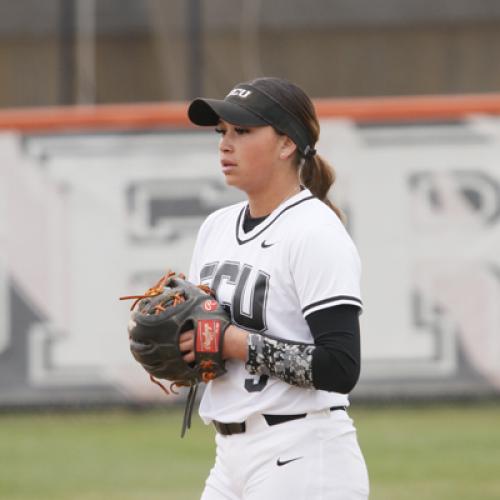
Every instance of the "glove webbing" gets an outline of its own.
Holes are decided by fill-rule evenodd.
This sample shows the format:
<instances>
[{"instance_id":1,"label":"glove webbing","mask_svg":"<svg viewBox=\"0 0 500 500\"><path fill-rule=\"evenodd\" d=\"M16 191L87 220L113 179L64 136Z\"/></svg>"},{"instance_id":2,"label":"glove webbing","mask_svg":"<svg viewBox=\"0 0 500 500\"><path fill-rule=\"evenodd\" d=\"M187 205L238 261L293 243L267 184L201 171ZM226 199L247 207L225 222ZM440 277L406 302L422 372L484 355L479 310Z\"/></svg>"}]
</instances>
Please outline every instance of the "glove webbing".
<instances>
[{"instance_id":1,"label":"glove webbing","mask_svg":"<svg viewBox=\"0 0 500 500\"><path fill-rule=\"evenodd\" d=\"M132 295L119 297L119 300L126 300L135 299L130 309L130 310L134 310L135 306L143 299L160 295L168 284L169 279L175 276L175 272L169 271L153 286L149 288L143 295ZM216 296L214 292L209 286L202 284L196 286L209 295L213 297ZM175 307L178 303L184 300L183 296L177 295L172 296L174 302L170 305ZM158 309L156 311L157 315L161 311L166 310L162 307L157 305ZM178 275L181 279L185 279L185 275L181 273Z\"/></svg>"}]
</instances>

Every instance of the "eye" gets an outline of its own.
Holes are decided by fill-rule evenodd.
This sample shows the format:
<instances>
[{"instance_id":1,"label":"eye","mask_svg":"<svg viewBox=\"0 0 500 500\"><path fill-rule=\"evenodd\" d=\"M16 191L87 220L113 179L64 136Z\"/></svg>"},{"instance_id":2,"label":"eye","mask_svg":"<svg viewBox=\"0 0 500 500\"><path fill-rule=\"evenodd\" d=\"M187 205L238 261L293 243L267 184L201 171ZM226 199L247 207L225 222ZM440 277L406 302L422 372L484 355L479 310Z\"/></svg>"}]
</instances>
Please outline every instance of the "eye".
<instances>
[{"instance_id":1,"label":"eye","mask_svg":"<svg viewBox=\"0 0 500 500\"><path fill-rule=\"evenodd\" d=\"M248 133L249 133L249 129L240 127L235 127L235 131L238 135L242 135Z\"/></svg>"},{"instance_id":2,"label":"eye","mask_svg":"<svg viewBox=\"0 0 500 500\"><path fill-rule=\"evenodd\" d=\"M223 135L227 132L225 130L219 127L216 127L215 130L216 133L219 134Z\"/></svg>"}]
</instances>

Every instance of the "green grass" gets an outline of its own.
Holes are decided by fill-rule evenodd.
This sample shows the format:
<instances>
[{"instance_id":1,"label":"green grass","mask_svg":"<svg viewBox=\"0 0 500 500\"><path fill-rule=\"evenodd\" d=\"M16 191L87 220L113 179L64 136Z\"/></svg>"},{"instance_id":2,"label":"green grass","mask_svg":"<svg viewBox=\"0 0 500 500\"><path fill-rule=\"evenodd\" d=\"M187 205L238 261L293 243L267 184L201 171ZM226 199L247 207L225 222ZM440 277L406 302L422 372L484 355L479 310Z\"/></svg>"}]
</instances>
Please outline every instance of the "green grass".
<instances>
[{"instance_id":1,"label":"green grass","mask_svg":"<svg viewBox=\"0 0 500 500\"><path fill-rule=\"evenodd\" d=\"M416 499L457 500L500 500L500 406L490 406L420 407L372 409L367 408L351 412L358 428L358 436L368 464L372 487L372 500L412 500Z\"/></svg>"},{"instance_id":2,"label":"green grass","mask_svg":"<svg viewBox=\"0 0 500 500\"><path fill-rule=\"evenodd\" d=\"M193 427L184 440L179 438L181 411L128 412L121 411L55 414L0 414L0 499L149 500L162 499L183 500L199 498L205 477L213 461L213 432L195 417ZM457 500L500 499L500 405L457 407L355 407L350 412L356 423L360 442L368 464L371 481L371 500L412 500L416 499Z\"/></svg>"}]
</instances>

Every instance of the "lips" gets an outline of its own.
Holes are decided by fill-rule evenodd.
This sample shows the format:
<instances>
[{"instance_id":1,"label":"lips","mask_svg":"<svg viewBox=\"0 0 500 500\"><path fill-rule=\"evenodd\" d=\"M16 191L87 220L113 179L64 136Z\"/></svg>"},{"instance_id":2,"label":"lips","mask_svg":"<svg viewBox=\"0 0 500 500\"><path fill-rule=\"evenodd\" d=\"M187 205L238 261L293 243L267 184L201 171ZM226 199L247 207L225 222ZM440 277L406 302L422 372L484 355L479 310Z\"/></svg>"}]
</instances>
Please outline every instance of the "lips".
<instances>
[{"instance_id":1,"label":"lips","mask_svg":"<svg viewBox=\"0 0 500 500\"><path fill-rule=\"evenodd\" d=\"M229 173L237 167L235 166L237 166L235 162L230 160L221 160L221 164L222 170L224 173Z\"/></svg>"}]
</instances>

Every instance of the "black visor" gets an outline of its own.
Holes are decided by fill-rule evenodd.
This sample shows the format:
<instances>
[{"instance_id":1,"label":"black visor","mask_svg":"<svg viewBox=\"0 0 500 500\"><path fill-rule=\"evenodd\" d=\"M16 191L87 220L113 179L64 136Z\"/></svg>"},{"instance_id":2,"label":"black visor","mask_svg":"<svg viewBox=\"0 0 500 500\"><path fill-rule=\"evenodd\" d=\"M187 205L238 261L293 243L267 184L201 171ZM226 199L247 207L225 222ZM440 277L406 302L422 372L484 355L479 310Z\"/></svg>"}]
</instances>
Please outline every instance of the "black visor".
<instances>
[{"instance_id":1,"label":"black visor","mask_svg":"<svg viewBox=\"0 0 500 500\"><path fill-rule=\"evenodd\" d=\"M248 84L240 84L231 90L224 100L206 99L199 98L192 101L188 109L188 117L194 124L202 126L212 126L217 125L220 119L232 124L242 126L259 126L270 125L278 131L287 135L297 146L303 156L312 156L316 152L312 147L307 131L300 121L294 115L284 108L269 95Z\"/></svg>"}]
</instances>

